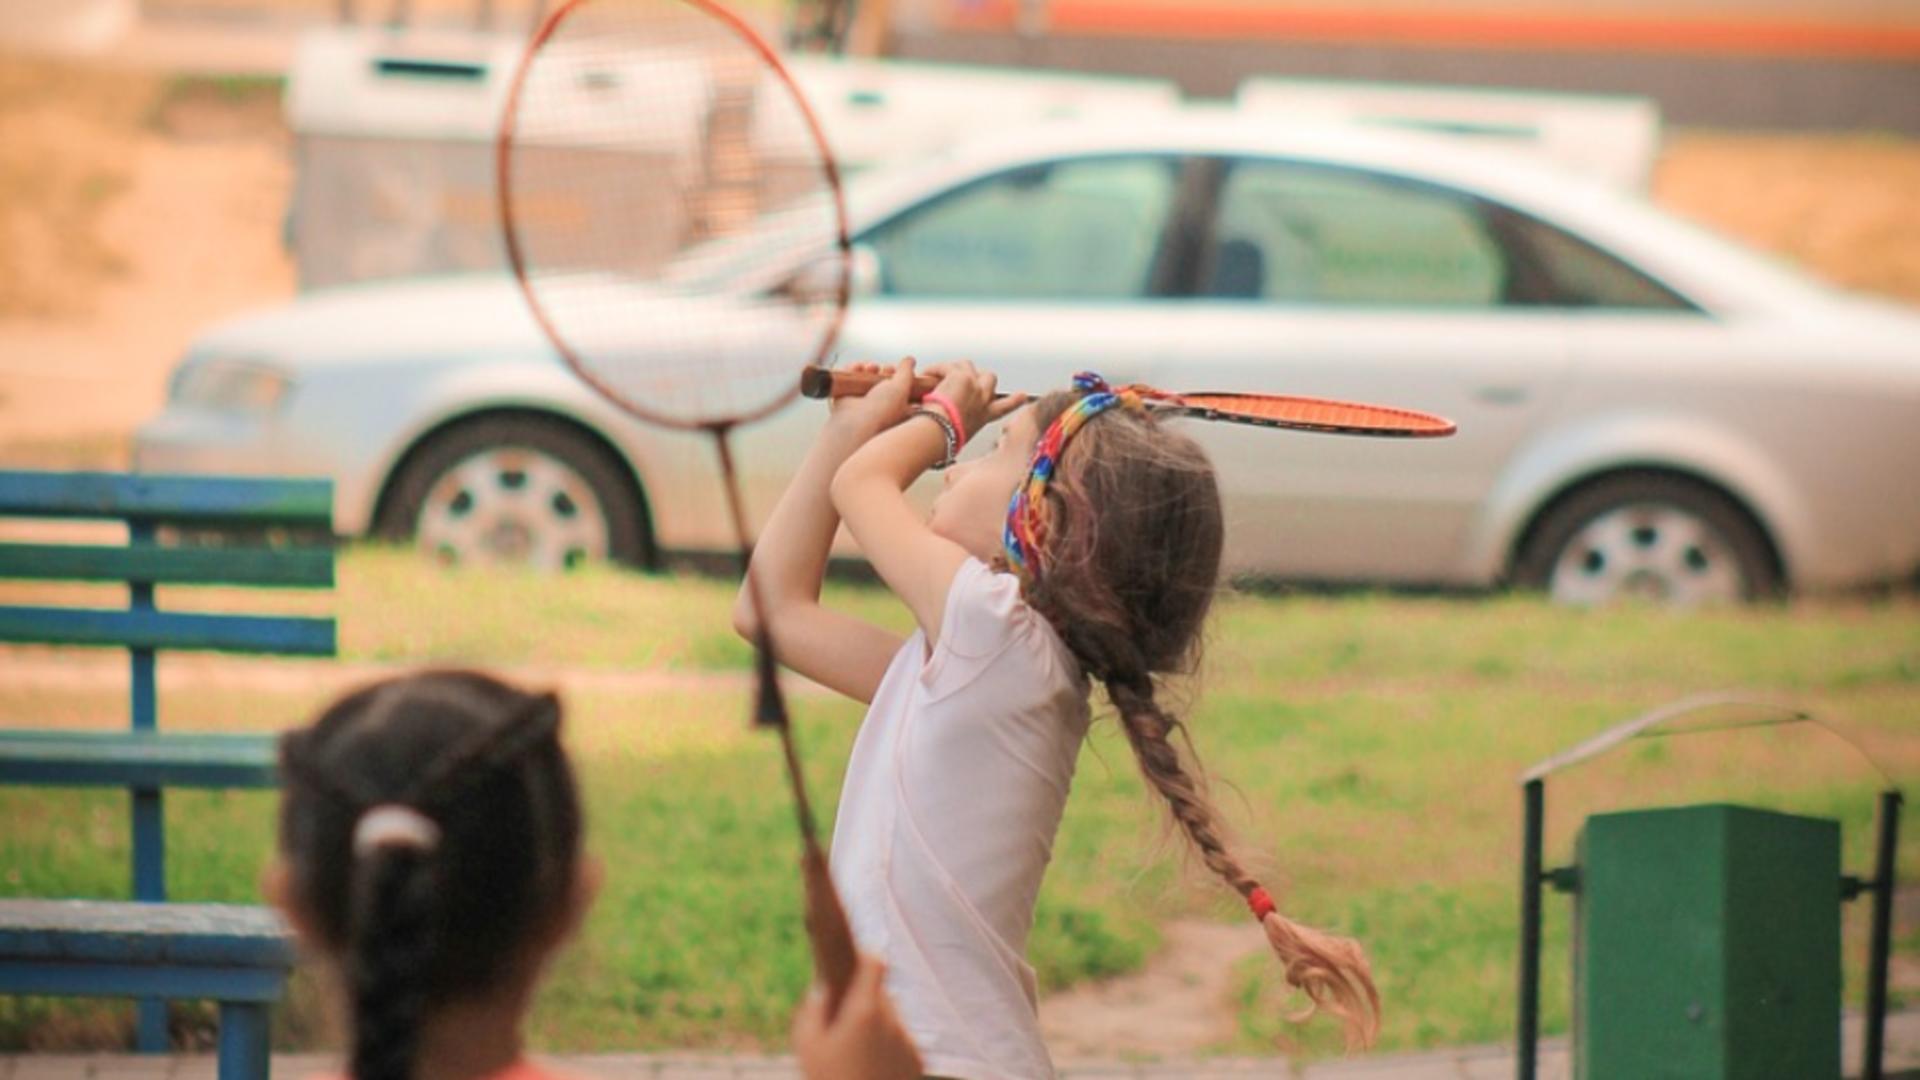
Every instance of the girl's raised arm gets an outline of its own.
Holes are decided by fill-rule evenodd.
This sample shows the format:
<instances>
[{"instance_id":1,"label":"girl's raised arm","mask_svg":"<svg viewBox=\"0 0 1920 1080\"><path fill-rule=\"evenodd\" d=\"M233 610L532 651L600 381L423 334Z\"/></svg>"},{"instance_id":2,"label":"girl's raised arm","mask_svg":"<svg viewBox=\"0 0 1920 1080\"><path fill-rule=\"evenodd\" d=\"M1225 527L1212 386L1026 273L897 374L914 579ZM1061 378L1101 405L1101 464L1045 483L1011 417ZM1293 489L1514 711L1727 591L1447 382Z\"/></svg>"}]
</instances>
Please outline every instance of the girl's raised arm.
<instances>
[{"instance_id":1,"label":"girl's raised arm","mask_svg":"<svg viewBox=\"0 0 1920 1080\"><path fill-rule=\"evenodd\" d=\"M797 673L859 701L869 702L903 639L892 632L822 606L819 601L826 563L840 519L829 496L829 485L842 463L872 436L899 422L907 413L906 394L877 393L836 403L828 422L770 516L756 544L749 572L758 585L777 659ZM752 601L744 584L732 612L736 632L751 640L758 632ZM855 370L879 370L875 365L854 365Z\"/></svg>"},{"instance_id":2,"label":"girl's raised arm","mask_svg":"<svg viewBox=\"0 0 1920 1080\"><path fill-rule=\"evenodd\" d=\"M962 545L935 532L903 493L912 482L943 459L948 446L941 426L930 419L901 422L870 440L841 466L831 485L833 503L879 576L909 607L931 646L937 639L952 581L970 554ZM995 376L963 362L928 369L943 376L938 389L958 409L969 432L975 432L1026 403L1022 395L994 401ZM896 367L887 382L868 394L884 392L905 402L915 374L910 360Z\"/></svg>"}]
</instances>

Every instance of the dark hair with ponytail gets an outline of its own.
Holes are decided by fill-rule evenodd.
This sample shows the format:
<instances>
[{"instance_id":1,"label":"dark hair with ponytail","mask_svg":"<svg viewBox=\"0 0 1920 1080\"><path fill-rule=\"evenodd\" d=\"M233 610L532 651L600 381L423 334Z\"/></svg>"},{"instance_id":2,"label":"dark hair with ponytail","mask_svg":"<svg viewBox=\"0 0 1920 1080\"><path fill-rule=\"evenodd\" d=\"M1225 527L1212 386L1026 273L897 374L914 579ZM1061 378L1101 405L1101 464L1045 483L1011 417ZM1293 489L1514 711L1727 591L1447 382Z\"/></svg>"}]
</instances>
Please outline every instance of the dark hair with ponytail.
<instances>
[{"instance_id":1,"label":"dark hair with ponytail","mask_svg":"<svg viewBox=\"0 0 1920 1080\"><path fill-rule=\"evenodd\" d=\"M348 1071L355 1080L410 1080L415 1071L421 1029L436 1009L450 1001L483 995L539 959L536 947L561 928L576 879L582 820L573 776L558 743L559 703L551 694L529 694L477 672L444 671L395 678L354 691L327 708L311 726L283 736L279 754L285 787L280 819L280 848L289 874L287 899L309 920L320 945L339 958L351 1009L353 1043Z\"/></svg>"},{"instance_id":2,"label":"dark hair with ponytail","mask_svg":"<svg viewBox=\"0 0 1920 1080\"><path fill-rule=\"evenodd\" d=\"M1202 628L1216 590L1224 537L1221 502L1212 466L1197 443L1139 410L1114 408L1090 420L1066 444L1044 498L1050 500L1044 569L1023 579L1026 601L1048 618L1089 676L1102 682L1143 772L1202 861L1250 905L1282 962L1287 982L1344 1021L1349 1046L1368 1045L1378 1032L1380 1003L1365 954L1357 942L1325 933L1287 919L1233 854L1188 742L1184 756L1175 738L1185 743L1183 723L1156 698L1156 676L1191 672L1198 656ZM1080 395L1065 392L1048 395L1034 405L1036 430L1044 432Z\"/></svg>"}]
</instances>

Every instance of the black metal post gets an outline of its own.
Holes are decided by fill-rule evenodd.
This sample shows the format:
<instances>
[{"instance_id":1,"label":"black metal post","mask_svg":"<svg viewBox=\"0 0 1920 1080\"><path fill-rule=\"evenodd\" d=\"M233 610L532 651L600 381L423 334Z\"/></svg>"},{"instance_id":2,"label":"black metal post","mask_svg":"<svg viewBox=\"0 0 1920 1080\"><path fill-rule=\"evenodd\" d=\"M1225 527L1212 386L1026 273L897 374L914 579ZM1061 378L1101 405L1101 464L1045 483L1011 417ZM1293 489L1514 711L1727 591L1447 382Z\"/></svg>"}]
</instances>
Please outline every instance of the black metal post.
<instances>
[{"instance_id":1,"label":"black metal post","mask_svg":"<svg viewBox=\"0 0 1920 1080\"><path fill-rule=\"evenodd\" d=\"M1872 887L1873 894L1862 1075L1863 1080L1882 1080L1884 1073L1884 1032L1886 1015L1892 908L1895 888L1895 859L1899 818L1903 797L1899 791L1886 791L1881 794L1876 865Z\"/></svg>"},{"instance_id":2,"label":"black metal post","mask_svg":"<svg viewBox=\"0 0 1920 1080\"><path fill-rule=\"evenodd\" d=\"M1537 1060L1543 846L1544 783L1541 778L1527 781L1523 788L1524 811L1520 917L1521 921L1518 991L1517 1080L1535 1080Z\"/></svg>"}]
</instances>

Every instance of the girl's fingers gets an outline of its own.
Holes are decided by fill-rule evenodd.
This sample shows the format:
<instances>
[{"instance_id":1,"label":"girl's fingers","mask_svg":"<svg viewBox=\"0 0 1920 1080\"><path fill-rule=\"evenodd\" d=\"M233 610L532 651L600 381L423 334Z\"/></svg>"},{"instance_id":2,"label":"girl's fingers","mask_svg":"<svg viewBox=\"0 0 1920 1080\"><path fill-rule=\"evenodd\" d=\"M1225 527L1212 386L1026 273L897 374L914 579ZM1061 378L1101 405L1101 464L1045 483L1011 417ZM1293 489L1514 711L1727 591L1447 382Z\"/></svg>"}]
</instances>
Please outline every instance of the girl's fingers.
<instances>
[{"instance_id":1,"label":"girl's fingers","mask_svg":"<svg viewBox=\"0 0 1920 1080\"><path fill-rule=\"evenodd\" d=\"M824 1016L825 998L816 984L803 999L795 1014L790 1037L796 1044L816 1035L824 1026Z\"/></svg>"},{"instance_id":2,"label":"girl's fingers","mask_svg":"<svg viewBox=\"0 0 1920 1080\"><path fill-rule=\"evenodd\" d=\"M873 957L862 955L841 1007L841 1015L853 1019L874 1014L886 1003L886 994L884 986L885 965Z\"/></svg>"},{"instance_id":3,"label":"girl's fingers","mask_svg":"<svg viewBox=\"0 0 1920 1080\"><path fill-rule=\"evenodd\" d=\"M989 421L997 421L1029 403L1030 399L1029 395L1023 392L1015 392L1001 399L992 401L988 407L988 413Z\"/></svg>"},{"instance_id":4,"label":"girl's fingers","mask_svg":"<svg viewBox=\"0 0 1920 1080\"><path fill-rule=\"evenodd\" d=\"M882 992L887 965L876 957L863 954L857 967L850 991L850 995L877 994Z\"/></svg>"}]
</instances>

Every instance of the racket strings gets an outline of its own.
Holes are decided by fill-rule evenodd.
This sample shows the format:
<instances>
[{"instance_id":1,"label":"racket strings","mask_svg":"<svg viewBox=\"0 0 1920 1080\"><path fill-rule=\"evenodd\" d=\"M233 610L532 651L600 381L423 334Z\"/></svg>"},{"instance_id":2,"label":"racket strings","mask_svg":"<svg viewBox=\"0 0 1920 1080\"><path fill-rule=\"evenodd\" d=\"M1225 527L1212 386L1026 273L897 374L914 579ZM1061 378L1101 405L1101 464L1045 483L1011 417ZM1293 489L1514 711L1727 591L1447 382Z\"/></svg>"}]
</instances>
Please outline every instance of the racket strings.
<instances>
[{"instance_id":1,"label":"racket strings","mask_svg":"<svg viewBox=\"0 0 1920 1080\"><path fill-rule=\"evenodd\" d=\"M758 419L791 399L794 373L826 352L844 306L844 264L840 297L797 297L766 276L797 271L812 259L847 258L836 174L810 115L770 53L726 14L691 0L588 0L565 6L548 22L517 76L500 156L502 205L514 269L536 313L568 364L599 391L645 419L687 429Z\"/></svg>"},{"instance_id":2,"label":"racket strings","mask_svg":"<svg viewBox=\"0 0 1920 1080\"><path fill-rule=\"evenodd\" d=\"M1169 406L1186 412L1230 421L1261 422L1334 431L1350 430L1377 434L1442 435L1452 433L1454 425L1443 418L1411 410L1385 406L1313 398L1242 394L1195 393L1175 396Z\"/></svg>"}]
</instances>

